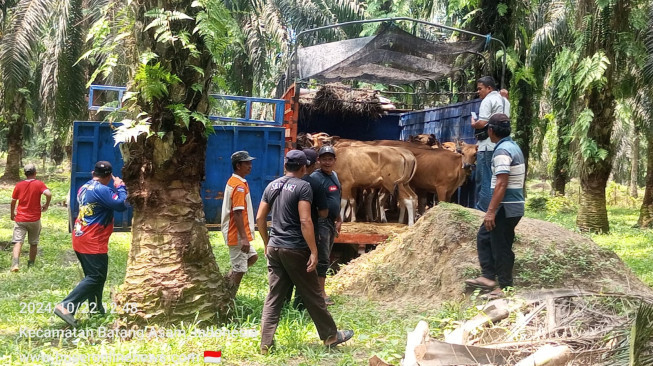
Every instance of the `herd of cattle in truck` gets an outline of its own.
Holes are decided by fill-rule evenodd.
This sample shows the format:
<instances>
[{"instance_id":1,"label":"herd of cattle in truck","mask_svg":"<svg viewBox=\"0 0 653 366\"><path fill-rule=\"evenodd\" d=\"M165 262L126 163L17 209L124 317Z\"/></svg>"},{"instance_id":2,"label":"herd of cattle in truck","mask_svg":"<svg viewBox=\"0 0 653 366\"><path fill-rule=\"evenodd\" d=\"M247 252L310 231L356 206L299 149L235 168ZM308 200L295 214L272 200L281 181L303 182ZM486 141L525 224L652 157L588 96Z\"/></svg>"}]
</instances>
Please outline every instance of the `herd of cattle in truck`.
<instances>
[{"instance_id":1,"label":"herd of cattle in truck","mask_svg":"<svg viewBox=\"0 0 653 366\"><path fill-rule=\"evenodd\" d=\"M412 225L415 221L416 214L424 214L428 197L435 194L438 201L448 202L456 190L466 181L475 165L477 146L473 144L447 142L442 144L432 135L424 134L410 137L409 141L389 140L361 141L341 138L321 132L319 133L298 135L297 144L299 149L310 147L318 149L323 145L332 145L336 149L337 159L334 169L337 173L342 186L341 214L344 219L349 218L355 222L358 209L364 208L366 221L387 221L385 211L392 206L398 205L400 212L398 221L403 224L407 212L407 224ZM357 200L365 201L357 206Z\"/></svg>"}]
</instances>

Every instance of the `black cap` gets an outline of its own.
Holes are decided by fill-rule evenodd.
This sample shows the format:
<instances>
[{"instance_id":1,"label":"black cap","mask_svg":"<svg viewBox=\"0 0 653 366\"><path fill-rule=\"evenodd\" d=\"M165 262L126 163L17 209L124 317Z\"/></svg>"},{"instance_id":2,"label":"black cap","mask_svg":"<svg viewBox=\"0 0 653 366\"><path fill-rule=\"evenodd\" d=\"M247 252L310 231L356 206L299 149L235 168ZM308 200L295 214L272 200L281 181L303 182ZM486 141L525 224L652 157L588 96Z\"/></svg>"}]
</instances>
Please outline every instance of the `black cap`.
<instances>
[{"instance_id":1,"label":"black cap","mask_svg":"<svg viewBox=\"0 0 653 366\"><path fill-rule=\"evenodd\" d=\"M301 166L302 165L307 165L307 161L308 161L304 152L300 150L290 150L286 155L285 163L288 164L297 165Z\"/></svg>"},{"instance_id":2,"label":"black cap","mask_svg":"<svg viewBox=\"0 0 653 366\"><path fill-rule=\"evenodd\" d=\"M318 156L323 156L321 155L329 153L334 155L336 155L334 147L329 145L324 145L319 149Z\"/></svg>"},{"instance_id":3,"label":"black cap","mask_svg":"<svg viewBox=\"0 0 653 366\"><path fill-rule=\"evenodd\" d=\"M24 166L24 172L26 175L35 173L36 171L36 167L34 164L30 163L29 163Z\"/></svg>"},{"instance_id":4,"label":"black cap","mask_svg":"<svg viewBox=\"0 0 653 366\"><path fill-rule=\"evenodd\" d=\"M112 173L112 164L107 161L98 161L95 165L94 170L94 174L99 177L106 177L111 175Z\"/></svg>"},{"instance_id":5,"label":"black cap","mask_svg":"<svg viewBox=\"0 0 653 366\"><path fill-rule=\"evenodd\" d=\"M488 121L488 125L504 127L510 127L510 120L508 116L504 114L500 113L499 113L492 115Z\"/></svg>"},{"instance_id":6,"label":"black cap","mask_svg":"<svg viewBox=\"0 0 653 366\"><path fill-rule=\"evenodd\" d=\"M231 156L231 159L232 163L247 161L250 161L256 159L253 157L251 157L247 151L236 151L238 152L234 152Z\"/></svg>"},{"instance_id":7,"label":"black cap","mask_svg":"<svg viewBox=\"0 0 653 366\"><path fill-rule=\"evenodd\" d=\"M306 148L302 150L304 153L307 159L307 164L305 165L309 166L317 162L317 153L314 149L310 148Z\"/></svg>"}]
</instances>

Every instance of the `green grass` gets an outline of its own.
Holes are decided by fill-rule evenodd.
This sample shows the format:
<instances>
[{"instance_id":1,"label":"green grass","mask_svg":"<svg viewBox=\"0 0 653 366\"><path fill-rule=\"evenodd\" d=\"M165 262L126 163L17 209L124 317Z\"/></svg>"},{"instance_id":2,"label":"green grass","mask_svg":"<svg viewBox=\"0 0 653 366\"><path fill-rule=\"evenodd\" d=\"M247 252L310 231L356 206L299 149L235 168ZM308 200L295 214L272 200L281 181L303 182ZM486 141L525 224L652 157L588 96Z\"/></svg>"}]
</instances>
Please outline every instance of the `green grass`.
<instances>
[{"instance_id":1,"label":"green grass","mask_svg":"<svg viewBox=\"0 0 653 366\"><path fill-rule=\"evenodd\" d=\"M428 320L433 337L441 337L445 329L452 329L464 319L475 315L476 309L468 304L446 302L440 309L425 309L412 305L399 309L356 297L335 296L336 305L329 308L339 327L354 329L356 334L353 340L335 350L327 351L319 340L314 326L307 313L285 308L276 335L276 350L269 356L258 356L260 319L264 299L267 293L267 272L263 258L246 275L234 304L234 315L229 323L199 329L192 322L160 329L150 336L128 340L93 334L102 327L110 327L116 316L96 317L81 316L83 333L75 336L25 337L27 330L49 331L66 329L65 324L50 313L21 312L22 304L55 304L62 300L82 277L81 269L72 251L66 209L60 205L68 191L66 179L44 179L54 194L52 208L43 215L43 229L36 267L26 269L27 245L23 249L20 273L9 273L11 251L1 252L0 260L0 365L51 364L55 362L22 362L19 357L40 354L65 357L74 364L83 364L83 356L146 354L176 356L202 354L204 350L221 350L225 365L367 365L370 357L375 354L393 364L399 364L405 345L406 332L413 329L419 320ZM641 279L653 286L653 249L649 244L653 239L651 231L631 228L637 219L637 209L610 208L612 231L610 235L592 235L593 239L601 245L618 253ZM109 274L104 294L105 302L111 302L110 294L116 291L123 280L131 237L130 233L115 233L111 236ZM10 186L0 190L0 243L10 242L13 224L9 219ZM229 265L228 252L219 233L211 232L210 238L221 272L227 272ZM528 216L546 219L573 229L575 213L549 214L545 212ZM126 362L100 362L98 357L92 364L120 365ZM258 238L255 246L262 258L262 244ZM170 357L153 364L172 364ZM204 364L201 360L180 362L186 364ZM211 333L196 334L203 330ZM132 362L136 365L147 362Z\"/></svg>"},{"instance_id":2,"label":"green grass","mask_svg":"<svg viewBox=\"0 0 653 366\"><path fill-rule=\"evenodd\" d=\"M195 353L201 355L204 350L222 350L223 364L232 365L363 365L374 354L398 365L405 346L405 333L423 319L438 318L438 309L422 310L411 308L396 310L370 301L335 295L336 305L329 308L339 328L355 329L355 339L333 351L327 351L319 339L314 326L307 313L288 308L283 311L282 318L276 333L276 350L269 356L258 355L261 311L267 291L267 271L264 260L260 260L245 277L235 301L232 321L227 324L216 324L211 327L197 328L192 322L160 329L150 337L127 340L115 339L97 333L98 329L109 329L116 316L111 314L105 317L81 315L81 328L86 334L65 334L60 337L29 337L29 330L42 332L67 329L64 323L48 311L48 306L52 307L66 296L82 278L82 271L72 249L67 223L67 209L60 204L69 190L67 182L44 179L54 194L52 207L42 217L43 227L36 264L33 268L26 268L28 246L24 244L21 259L21 270L17 273L9 272L11 262L10 245L0 257L0 365L30 365L19 357L42 354L57 357L64 357L73 362L100 355L144 354L181 356ZM109 245L109 273L103 300L109 302L123 280L131 237L131 233L113 233ZM0 243L10 243L13 224L9 219L9 205L11 198L11 186L0 190ZM223 273L229 269L228 251L219 232L210 232L210 238L218 264ZM262 243L258 237L255 246L262 259ZM100 362L95 363L110 365L125 364L115 359L111 362ZM182 362L182 364L203 364L201 357L199 362ZM171 364L170 358L156 364ZM31 309L26 308L30 303L38 306ZM30 364L49 364L35 361ZM143 361L129 364L148 364Z\"/></svg>"},{"instance_id":3,"label":"green grass","mask_svg":"<svg viewBox=\"0 0 653 366\"><path fill-rule=\"evenodd\" d=\"M606 234L585 234L602 247L614 251L634 272L641 280L650 286L653 286L653 242L653 230L635 228L639 215L639 204L636 208L627 208L615 206L608 206L608 214L610 225L610 232ZM575 230L576 212L535 212L527 210L525 216L556 223L570 230Z\"/></svg>"}]
</instances>

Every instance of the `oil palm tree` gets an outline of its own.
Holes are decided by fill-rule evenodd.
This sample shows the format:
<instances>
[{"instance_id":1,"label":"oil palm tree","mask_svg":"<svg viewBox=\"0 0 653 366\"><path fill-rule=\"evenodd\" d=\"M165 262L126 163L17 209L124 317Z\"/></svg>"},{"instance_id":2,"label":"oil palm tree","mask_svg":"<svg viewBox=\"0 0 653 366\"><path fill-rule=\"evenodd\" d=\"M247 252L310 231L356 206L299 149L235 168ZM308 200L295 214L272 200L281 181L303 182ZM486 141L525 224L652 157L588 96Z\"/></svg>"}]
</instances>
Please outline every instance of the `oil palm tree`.
<instances>
[{"instance_id":1,"label":"oil palm tree","mask_svg":"<svg viewBox=\"0 0 653 366\"><path fill-rule=\"evenodd\" d=\"M50 116L52 126L70 126L74 116L78 116L83 107L83 79L80 73L80 68L73 65L77 58L81 42L77 28L81 19L81 0L21 0L14 3L4 2L2 38L0 40L0 70L3 84L2 103L3 118L8 127L8 152L6 169L2 179L10 181L18 181L23 149L23 134L33 101L42 102L43 115ZM24 87L31 84L41 85L41 97L34 95L33 90ZM34 71L39 69L41 77L38 81L34 79L40 74Z\"/></svg>"}]
</instances>

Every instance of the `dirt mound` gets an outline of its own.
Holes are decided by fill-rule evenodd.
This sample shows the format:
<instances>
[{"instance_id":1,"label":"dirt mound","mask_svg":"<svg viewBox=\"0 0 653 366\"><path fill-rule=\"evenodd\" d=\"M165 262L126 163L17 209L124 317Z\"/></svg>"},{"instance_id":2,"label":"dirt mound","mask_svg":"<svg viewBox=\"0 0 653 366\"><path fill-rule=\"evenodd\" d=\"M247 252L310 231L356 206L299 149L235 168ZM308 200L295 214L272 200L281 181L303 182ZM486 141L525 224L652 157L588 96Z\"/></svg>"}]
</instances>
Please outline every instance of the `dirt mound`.
<instances>
[{"instance_id":1,"label":"dirt mound","mask_svg":"<svg viewBox=\"0 0 653 366\"><path fill-rule=\"evenodd\" d=\"M416 301L434 303L462 298L465 291L464 279L478 276L480 272L476 250L476 233L482 221L482 212L453 204L441 204L426 213L417 223L395 239L356 259L342 268L333 280L337 291L350 294L364 294L373 299L388 301ZM523 217L516 229L516 239L513 249L516 255L514 274L517 291L547 288L574 288L592 291L639 293L643 295L653 295L653 290L638 279L613 252L601 248L588 238L551 223Z\"/></svg>"}]
</instances>

